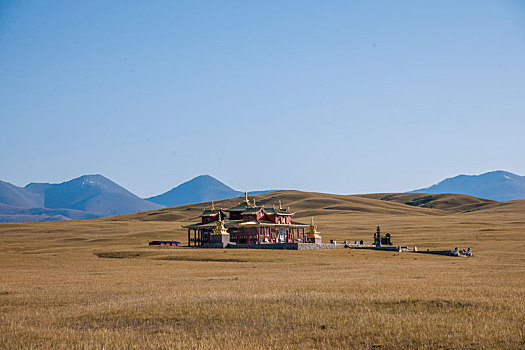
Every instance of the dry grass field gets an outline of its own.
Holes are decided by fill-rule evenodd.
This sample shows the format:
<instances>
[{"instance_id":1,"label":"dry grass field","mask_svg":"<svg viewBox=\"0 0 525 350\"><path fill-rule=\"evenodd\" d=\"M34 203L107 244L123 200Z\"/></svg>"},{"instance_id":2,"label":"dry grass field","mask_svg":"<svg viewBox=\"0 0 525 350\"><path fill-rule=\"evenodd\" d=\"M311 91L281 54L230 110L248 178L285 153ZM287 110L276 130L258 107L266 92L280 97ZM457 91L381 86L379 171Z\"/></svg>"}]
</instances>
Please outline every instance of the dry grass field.
<instances>
[{"instance_id":1,"label":"dry grass field","mask_svg":"<svg viewBox=\"0 0 525 350\"><path fill-rule=\"evenodd\" d=\"M431 249L472 248L475 256L469 259L408 253L361 251L346 249L318 251L210 250L181 247L148 247L147 242L153 239L177 239L186 243L186 231L180 227L201 212L202 205L190 205L116 217L81 221L0 225L0 349L28 348L183 349L210 349L429 348L469 349L486 348L523 349L525 345L525 201L498 203L458 195L434 195L424 198L424 194L343 196L287 191L256 196L260 202L273 203L280 199L297 212L297 220L307 222L314 215L325 240L371 240L376 226L381 225L383 232L390 232L394 243ZM239 200L226 200L215 203L225 208Z\"/></svg>"}]
</instances>

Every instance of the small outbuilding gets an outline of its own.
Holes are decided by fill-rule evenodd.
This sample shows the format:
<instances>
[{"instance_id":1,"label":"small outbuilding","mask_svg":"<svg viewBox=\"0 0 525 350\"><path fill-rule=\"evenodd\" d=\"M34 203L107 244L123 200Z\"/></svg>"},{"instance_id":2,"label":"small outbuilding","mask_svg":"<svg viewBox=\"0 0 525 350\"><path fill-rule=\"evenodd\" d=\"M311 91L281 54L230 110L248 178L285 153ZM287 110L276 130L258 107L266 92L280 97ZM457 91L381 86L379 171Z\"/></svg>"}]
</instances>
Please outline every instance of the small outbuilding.
<instances>
[{"instance_id":1,"label":"small outbuilding","mask_svg":"<svg viewBox=\"0 0 525 350\"><path fill-rule=\"evenodd\" d=\"M150 246L155 245L174 246L181 246L181 242L177 241L158 240L157 240L149 242L149 244Z\"/></svg>"}]
</instances>

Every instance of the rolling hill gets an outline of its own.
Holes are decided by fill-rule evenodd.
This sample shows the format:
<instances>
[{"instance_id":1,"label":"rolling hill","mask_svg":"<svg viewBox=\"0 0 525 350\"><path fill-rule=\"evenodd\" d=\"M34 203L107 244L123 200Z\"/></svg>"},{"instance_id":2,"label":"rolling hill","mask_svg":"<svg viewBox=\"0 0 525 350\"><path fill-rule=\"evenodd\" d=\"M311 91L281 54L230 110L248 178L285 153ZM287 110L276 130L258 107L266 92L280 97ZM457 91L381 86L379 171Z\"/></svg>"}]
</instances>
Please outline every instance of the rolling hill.
<instances>
[{"instance_id":1,"label":"rolling hill","mask_svg":"<svg viewBox=\"0 0 525 350\"><path fill-rule=\"evenodd\" d=\"M491 200L464 195L456 194L440 194L418 193L379 193L377 194L372 194L360 195L363 197L374 199L378 199L384 201L395 202L411 206L415 206L425 208L437 209L449 212L463 212L479 210L488 206L498 203L498 202Z\"/></svg>"},{"instance_id":2,"label":"rolling hill","mask_svg":"<svg viewBox=\"0 0 525 350\"><path fill-rule=\"evenodd\" d=\"M261 203L268 206L276 205L280 200L284 206L296 212L295 218L304 221L312 216L370 214L422 216L424 215L439 216L455 213L463 213L493 208L503 208L507 203L498 202L464 195L449 194L445 195L402 193L351 195L340 195L310 192L292 191L275 191L250 197L250 200L255 199L257 204ZM123 215L107 218L109 220L173 221L192 221L202 212L203 208L211 206L211 202L203 202L159 209L152 211ZM239 197L215 201L215 207L225 209L237 205L243 197Z\"/></svg>"},{"instance_id":3,"label":"rolling hill","mask_svg":"<svg viewBox=\"0 0 525 350\"><path fill-rule=\"evenodd\" d=\"M525 199L525 176L521 176L505 171L494 171L478 175L461 175L446 179L430 187L411 191L413 193L449 193L462 194L499 201L504 201Z\"/></svg>"}]
</instances>

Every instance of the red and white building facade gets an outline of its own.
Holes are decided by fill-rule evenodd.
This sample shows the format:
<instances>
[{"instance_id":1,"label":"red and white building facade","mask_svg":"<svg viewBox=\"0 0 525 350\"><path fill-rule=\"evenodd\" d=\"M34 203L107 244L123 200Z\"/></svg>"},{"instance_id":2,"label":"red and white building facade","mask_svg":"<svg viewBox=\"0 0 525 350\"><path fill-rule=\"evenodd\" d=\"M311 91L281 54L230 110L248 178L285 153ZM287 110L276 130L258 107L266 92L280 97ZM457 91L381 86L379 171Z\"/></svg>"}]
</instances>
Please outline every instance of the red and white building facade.
<instances>
[{"instance_id":1,"label":"red and white building facade","mask_svg":"<svg viewBox=\"0 0 525 350\"><path fill-rule=\"evenodd\" d=\"M279 206L266 207L256 204L255 200L251 204L245 192L245 200L238 205L227 210L217 209L212 205L212 209L204 209L200 217L201 221L193 224L182 226L188 230L188 245L201 246L205 244L214 242L214 232L219 225L227 230L228 235L223 235L222 241L238 244L290 243L321 243L321 238L313 226L293 221L294 212L291 212L289 208L284 209L279 201Z\"/></svg>"}]
</instances>

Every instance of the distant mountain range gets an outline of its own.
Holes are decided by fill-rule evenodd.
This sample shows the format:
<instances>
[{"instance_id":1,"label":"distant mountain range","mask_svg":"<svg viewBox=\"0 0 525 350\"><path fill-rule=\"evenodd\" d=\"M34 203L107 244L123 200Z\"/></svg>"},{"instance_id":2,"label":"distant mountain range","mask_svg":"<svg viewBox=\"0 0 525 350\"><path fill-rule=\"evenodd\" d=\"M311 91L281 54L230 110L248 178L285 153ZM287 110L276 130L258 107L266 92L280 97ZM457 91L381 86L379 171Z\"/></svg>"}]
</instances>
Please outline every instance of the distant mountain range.
<instances>
[{"instance_id":1,"label":"distant mountain range","mask_svg":"<svg viewBox=\"0 0 525 350\"><path fill-rule=\"evenodd\" d=\"M208 175L202 175L184 183L163 194L146 199L142 199L114 182L101 175L85 175L60 184L40 183L31 183L24 187L18 187L7 182L0 181L0 222L31 222L73 220L79 220L159 209L164 207L237 197L242 196L243 192L235 190L214 178ZM265 193L272 191L249 192L250 195Z\"/></svg>"},{"instance_id":2,"label":"distant mountain range","mask_svg":"<svg viewBox=\"0 0 525 350\"><path fill-rule=\"evenodd\" d=\"M18 187L6 182L0 181L0 222L58 221L63 220L79 220L159 209L164 207L205 202L243 196L243 192L234 189L209 175L198 176L158 196L142 199L102 175L85 175L60 184L38 183L31 183L24 187ZM446 179L435 185L408 193L448 193L468 195L498 201L525 199L525 178L505 171L495 171L479 175L461 175ZM274 190L248 192L252 195L274 192Z\"/></svg>"},{"instance_id":3,"label":"distant mountain range","mask_svg":"<svg viewBox=\"0 0 525 350\"><path fill-rule=\"evenodd\" d=\"M200 175L160 195L148 198L146 200L166 206L175 206L230 198L242 196L244 192L235 190L220 181L209 175ZM253 195L271 192L274 190L269 190L267 191L253 191L248 193L249 195Z\"/></svg>"},{"instance_id":4,"label":"distant mountain range","mask_svg":"<svg viewBox=\"0 0 525 350\"><path fill-rule=\"evenodd\" d=\"M0 222L55 221L77 219L83 219L137 212L162 208L163 206L140 198L117 184L101 175L86 175L60 184L38 183L32 183L22 188L0 180Z\"/></svg>"},{"instance_id":5,"label":"distant mountain range","mask_svg":"<svg viewBox=\"0 0 525 350\"><path fill-rule=\"evenodd\" d=\"M461 175L446 179L436 184L429 187L411 191L411 193L448 193L461 194L498 201L507 201L512 200L525 199L525 176L521 176L505 171L493 171L478 175Z\"/></svg>"}]
</instances>

